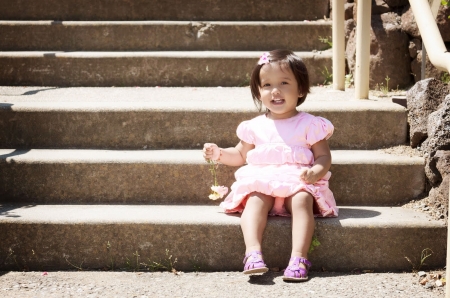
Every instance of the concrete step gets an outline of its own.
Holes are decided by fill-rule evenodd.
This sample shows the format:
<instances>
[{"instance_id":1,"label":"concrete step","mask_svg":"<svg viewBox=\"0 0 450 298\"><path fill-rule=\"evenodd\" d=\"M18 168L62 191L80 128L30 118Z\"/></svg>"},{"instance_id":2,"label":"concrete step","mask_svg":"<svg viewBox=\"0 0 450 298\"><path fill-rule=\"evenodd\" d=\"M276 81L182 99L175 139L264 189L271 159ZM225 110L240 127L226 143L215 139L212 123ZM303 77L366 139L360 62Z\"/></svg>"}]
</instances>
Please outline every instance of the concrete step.
<instances>
[{"instance_id":1,"label":"concrete step","mask_svg":"<svg viewBox=\"0 0 450 298\"><path fill-rule=\"evenodd\" d=\"M208 199L213 181L208 164L204 161L200 150L113 151L105 150L15 150L1 149L0 154L0 202L20 202L52 204L56 203L71 204L114 203L135 204L139 203L152 204L182 204L217 205L218 203ZM376 151L341 150L332 152L333 162L331 169L333 175L330 181L330 187L339 205L364 205L368 206L393 205L404 203L424 192L424 158L394 155ZM220 166L218 177L219 183L230 187L234 180L235 167Z\"/></svg>"},{"instance_id":2,"label":"concrete step","mask_svg":"<svg viewBox=\"0 0 450 298\"><path fill-rule=\"evenodd\" d=\"M244 88L74 88L0 87L0 148L36 148L135 149L163 149L172 148L183 149L202 148L204 142L214 142L223 147L235 146L238 141L235 131L241 121L250 119L257 115L248 87ZM332 149L371 149L402 144L407 140L407 113L405 108L392 102L369 100L359 101L351 100L354 96L354 90L350 89L345 92L331 92L329 88L321 88L315 87L300 109L330 119L335 126L335 133L329 142Z\"/></svg>"},{"instance_id":3,"label":"concrete step","mask_svg":"<svg viewBox=\"0 0 450 298\"><path fill-rule=\"evenodd\" d=\"M177 258L176 269L185 271L200 267L202 271L235 271L242 270L244 243L239 225L240 219L238 215L224 215L218 207L198 206L157 206L139 205L135 206L113 205L2 205L0 207L0 236L2 240L0 255L5 262L1 263L0 270L15 270L26 267L30 270L61 270L74 269L69 263L86 269L107 268L127 268L127 260L132 270L137 263L167 262L166 249L172 257L172 261ZM316 236L321 244L309 256L315 270L324 269L331 271L349 271L356 268L380 271L410 271L412 267L405 257L418 264L423 249L430 248L434 253L426 261L428 268L444 268L446 252L446 227L443 221L430 220L425 214L398 207L342 207L338 218L316 219ZM291 236L290 219L270 217L264 236L263 250L268 267L286 267L291 251Z\"/></svg>"},{"instance_id":4,"label":"concrete step","mask_svg":"<svg viewBox=\"0 0 450 298\"><path fill-rule=\"evenodd\" d=\"M297 51L325 50L330 47L319 40L319 36L326 37L331 36L331 22L322 20L310 22L201 22L175 21L83 21L79 22L67 21L60 22L52 21L0 21L0 38L3 42L0 46L0 51L268 51L282 47Z\"/></svg>"},{"instance_id":5,"label":"concrete step","mask_svg":"<svg viewBox=\"0 0 450 298\"><path fill-rule=\"evenodd\" d=\"M42 0L38 1L0 1L0 19L5 20L103 20L182 20L243 21L289 21L322 19L329 14L329 0L320 0L312 2L307 0L284 0L280 2L276 2L265 0L253 1L244 1L236 0L232 1L208 0L168 0L164 1L154 0L117 0L113 1L107 0Z\"/></svg>"},{"instance_id":6,"label":"concrete step","mask_svg":"<svg viewBox=\"0 0 450 298\"><path fill-rule=\"evenodd\" d=\"M181 52L44 52L23 52L0 52L0 85L9 86L52 86L71 87L80 86L103 87L148 86L247 86L249 83L251 71L261 55L261 51L256 52L222 51ZM327 68L331 72L332 56L331 50L323 52L296 52L304 61L308 68L312 85L324 83L325 76L321 73Z\"/></svg>"}]
</instances>

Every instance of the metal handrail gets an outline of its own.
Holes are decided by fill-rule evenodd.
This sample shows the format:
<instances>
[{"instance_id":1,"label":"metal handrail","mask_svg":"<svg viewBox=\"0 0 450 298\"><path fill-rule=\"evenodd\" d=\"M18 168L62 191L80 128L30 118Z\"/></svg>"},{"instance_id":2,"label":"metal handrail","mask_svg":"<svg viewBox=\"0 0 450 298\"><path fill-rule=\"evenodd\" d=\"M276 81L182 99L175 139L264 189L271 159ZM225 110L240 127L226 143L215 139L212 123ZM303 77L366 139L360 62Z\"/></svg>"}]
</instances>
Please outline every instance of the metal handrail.
<instances>
[{"instance_id":1,"label":"metal handrail","mask_svg":"<svg viewBox=\"0 0 450 298\"><path fill-rule=\"evenodd\" d=\"M440 0L431 0L431 8L428 0L411 0L410 4L420 32L424 46L428 51L428 55L431 62L436 68L442 71L450 72L450 53L448 53L436 23L435 19L440 4ZM372 0L359 0L357 10L357 19L360 20L357 24L356 33L356 63L354 72L355 96L356 99L367 99L369 90L370 41L371 4ZM336 90L344 90L345 72L345 47L344 24L344 10L345 0L332 0L333 42L333 88Z\"/></svg>"},{"instance_id":2,"label":"metal handrail","mask_svg":"<svg viewBox=\"0 0 450 298\"><path fill-rule=\"evenodd\" d=\"M440 0L435 0L431 1L431 8L428 0L412 0L414 1L409 1L424 45L427 50L430 61L436 68L442 71L450 72L450 53L448 53L445 45L435 20L440 3Z\"/></svg>"}]
</instances>

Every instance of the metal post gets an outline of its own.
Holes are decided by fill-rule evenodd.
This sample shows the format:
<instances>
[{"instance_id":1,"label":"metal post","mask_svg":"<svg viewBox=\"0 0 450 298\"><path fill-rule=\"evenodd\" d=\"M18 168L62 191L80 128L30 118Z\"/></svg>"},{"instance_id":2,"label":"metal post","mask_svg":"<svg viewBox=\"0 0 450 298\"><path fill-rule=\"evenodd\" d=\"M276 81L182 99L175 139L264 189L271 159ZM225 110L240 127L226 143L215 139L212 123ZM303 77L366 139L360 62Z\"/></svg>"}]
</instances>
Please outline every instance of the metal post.
<instances>
[{"instance_id":1,"label":"metal post","mask_svg":"<svg viewBox=\"0 0 450 298\"><path fill-rule=\"evenodd\" d=\"M359 0L357 3L357 14L356 43L357 41L356 50L355 81L355 99L368 99L369 89L369 77L370 55L370 39L371 17L371 10L372 0Z\"/></svg>"},{"instance_id":2,"label":"metal post","mask_svg":"<svg viewBox=\"0 0 450 298\"><path fill-rule=\"evenodd\" d=\"M333 90L345 90L345 30L344 26L345 22L345 0L332 0L332 26L333 58Z\"/></svg>"}]
</instances>

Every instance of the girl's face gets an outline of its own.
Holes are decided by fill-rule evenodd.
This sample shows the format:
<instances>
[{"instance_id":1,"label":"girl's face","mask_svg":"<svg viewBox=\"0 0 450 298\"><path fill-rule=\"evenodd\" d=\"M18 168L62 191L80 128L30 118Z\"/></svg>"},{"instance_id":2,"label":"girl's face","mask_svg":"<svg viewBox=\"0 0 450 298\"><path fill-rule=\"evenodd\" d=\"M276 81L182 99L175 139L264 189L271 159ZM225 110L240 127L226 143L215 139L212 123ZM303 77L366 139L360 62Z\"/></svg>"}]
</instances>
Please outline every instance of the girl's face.
<instances>
[{"instance_id":1,"label":"girl's face","mask_svg":"<svg viewBox=\"0 0 450 298\"><path fill-rule=\"evenodd\" d=\"M276 63L270 63L263 65L260 71L260 80L261 84L260 89L260 100L265 107L271 111L269 117L272 119L284 119L292 117L298 113L296 109L298 98L301 94L295 77L292 71L289 67L283 67Z\"/></svg>"}]
</instances>

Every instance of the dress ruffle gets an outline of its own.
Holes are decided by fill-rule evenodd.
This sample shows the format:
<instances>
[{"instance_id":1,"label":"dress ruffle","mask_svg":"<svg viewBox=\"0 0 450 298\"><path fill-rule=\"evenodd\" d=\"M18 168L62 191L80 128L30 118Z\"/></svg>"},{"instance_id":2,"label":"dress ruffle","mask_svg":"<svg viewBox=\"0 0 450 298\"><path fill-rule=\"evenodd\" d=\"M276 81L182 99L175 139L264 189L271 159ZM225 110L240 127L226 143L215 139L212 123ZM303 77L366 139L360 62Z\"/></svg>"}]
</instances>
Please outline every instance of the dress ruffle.
<instances>
[{"instance_id":1,"label":"dress ruffle","mask_svg":"<svg viewBox=\"0 0 450 298\"><path fill-rule=\"evenodd\" d=\"M330 171L321 179L314 184L307 184L299 179L299 171L303 168L296 165L266 166L268 165L260 166L247 165L239 169L236 173L236 177L237 181L231 186L231 191L225 199L220 205L224 209L226 213L242 212L249 194L256 192L262 193L271 196L275 198L275 203L268 215L291 216L284 207L284 199L302 191L310 193L313 197L315 201L314 212L314 216L319 217L334 217L338 215L338 209L334 203L334 198L332 193L328 187L328 181L331 176ZM295 168L295 170L286 171L287 167ZM254 174L256 171L259 174L256 179ZM277 179L273 179L274 175Z\"/></svg>"}]
</instances>

